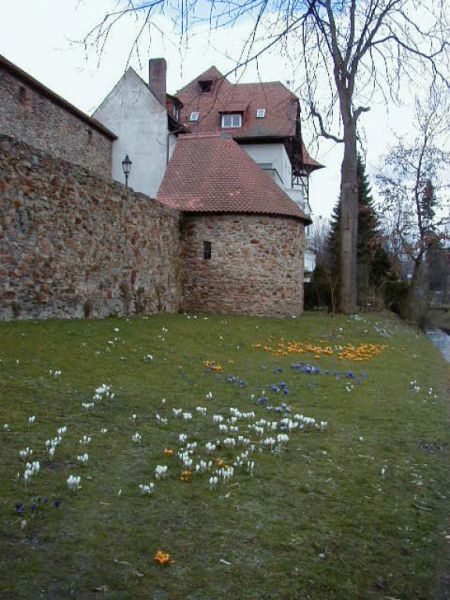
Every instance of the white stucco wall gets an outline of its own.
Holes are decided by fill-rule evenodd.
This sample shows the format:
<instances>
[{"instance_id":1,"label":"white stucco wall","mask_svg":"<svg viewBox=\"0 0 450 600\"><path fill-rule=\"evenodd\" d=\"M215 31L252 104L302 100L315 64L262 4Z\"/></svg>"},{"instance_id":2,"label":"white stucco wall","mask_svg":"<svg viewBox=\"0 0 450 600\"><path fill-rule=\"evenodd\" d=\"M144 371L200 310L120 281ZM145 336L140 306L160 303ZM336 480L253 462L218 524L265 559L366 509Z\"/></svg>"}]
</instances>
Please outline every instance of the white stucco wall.
<instances>
[{"instance_id":1,"label":"white stucco wall","mask_svg":"<svg viewBox=\"0 0 450 600\"><path fill-rule=\"evenodd\" d=\"M292 169L289 157L282 143L265 143L263 144L242 144L242 148L248 153L255 162L260 163L272 163L282 181L281 185L278 179L274 178L280 186L280 187L291 188L292 180L291 181Z\"/></svg>"},{"instance_id":2,"label":"white stucco wall","mask_svg":"<svg viewBox=\"0 0 450 600\"><path fill-rule=\"evenodd\" d=\"M251 156L254 161L260 164L267 164L271 163L276 171L266 171L283 190L303 211L309 212L303 193L299 188L292 189L292 166L288 155L282 143L268 143L266 144L242 144L242 148Z\"/></svg>"},{"instance_id":3,"label":"white stucco wall","mask_svg":"<svg viewBox=\"0 0 450 600\"><path fill-rule=\"evenodd\" d=\"M93 117L110 129L119 137L113 144L112 159L112 178L124 184L125 180L121 163L127 153L129 155L132 165L128 183L131 188L155 198L167 166L168 122L167 111L152 94L143 80L137 74L130 67L122 78L94 113ZM175 141L171 140L170 145L172 151Z\"/></svg>"}]
</instances>

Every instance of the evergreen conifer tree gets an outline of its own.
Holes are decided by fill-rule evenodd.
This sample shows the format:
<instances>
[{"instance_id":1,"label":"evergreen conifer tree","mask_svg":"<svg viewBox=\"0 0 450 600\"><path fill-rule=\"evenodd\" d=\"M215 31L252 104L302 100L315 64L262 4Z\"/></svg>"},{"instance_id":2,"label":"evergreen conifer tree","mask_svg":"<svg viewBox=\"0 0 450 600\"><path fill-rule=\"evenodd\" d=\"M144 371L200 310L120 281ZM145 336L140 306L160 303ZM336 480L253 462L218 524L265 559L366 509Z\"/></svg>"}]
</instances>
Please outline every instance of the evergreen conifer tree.
<instances>
[{"instance_id":1,"label":"evergreen conifer tree","mask_svg":"<svg viewBox=\"0 0 450 600\"><path fill-rule=\"evenodd\" d=\"M358 182L358 230L357 245L358 303L366 302L368 293L371 288L378 288L390 271L390 263L387 253L382 246L382 239L379 229L379 222L376 212L369 182L365 170L365 165L362 158L358 156L357 178ZM331 269L334 278L338 278L339 260L339 233L341 214L340 200L333 209L330 221L330 233L328 239L328 247L331 264Z\"/></svg>"}]
</instances>

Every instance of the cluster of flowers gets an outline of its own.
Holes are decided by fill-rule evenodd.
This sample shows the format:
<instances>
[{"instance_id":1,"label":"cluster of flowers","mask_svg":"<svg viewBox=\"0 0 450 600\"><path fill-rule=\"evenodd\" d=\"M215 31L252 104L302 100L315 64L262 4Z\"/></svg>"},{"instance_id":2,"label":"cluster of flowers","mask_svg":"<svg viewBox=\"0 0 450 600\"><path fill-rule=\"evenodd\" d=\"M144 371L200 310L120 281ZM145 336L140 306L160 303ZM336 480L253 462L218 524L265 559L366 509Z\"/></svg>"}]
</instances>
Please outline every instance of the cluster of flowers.
<instances>
[{"instance_id":1,"label":"cluster of flowers","mask_svg":"<svg viewBox=\"0 0 450 600\"><path fill-rule=\"evenodd\" d=\"M59 508L61 504L61 499L57 498L50 503L48 496L43 499L39 497L31 500L29 511L31 516L35 514L39 507L43 507L44 505L51 506L55 508ZM25 503L20 502L15 505L16 510L19 515L25 516L27 511Z\"/></svg>"},{"instance_id":2,"label":"cluster of flowers","mask_svg":"<svg viewBox=\"0 0 450 600\"><path fill-rule=\"evenodd\" d=\"M57 429L57 434L54 438L46 440L46 448L50 458L53 458L57 447L61 443L63 435L67 432L67 426L64 426Z\"/></svg>"},{"instance_id":3,"label":"cluster of flowers","mask_svg":"<svg viewBox=\"0 0 450 600\"><path fill-rule=\"evenodd\" d=\"M190 482L194 474L199 475L208 473L209 486L214 489L220 483L228 483L234 477L237 470L244 470L250 475L254 474L255 463L251 456L257 451L280 452L290 441L290 433L296 430L304 432L311 429L323 431L329 423L301 414L292 415L290 406L283 403L279 406L269 408L279 415L278 420L261 418L257 420L255 411L243 411L235 407L229 407L229 415L214 413L209 417L218 428L220 439L206 441L203 447L207 458L201 456L201 449L196 441L188 442L188 433L182 432L178 434L179 449L175 452L170 448L164 448L164 457L169 458L176 457L180 463L181 481ZM208 418L208 408L201 406L197 406L194 414L179 408L170 408L174 418L189 423L194 420L194 416ZM213 457L222 447L228 454L238 448L242 449L231 461ZM168 465L157 465L154 472L154 480L161 480L167 477L169 470ZM155 482L148 484L140 484L139 488L143 494L152 494L155 490ZM281 393L287 389L287 385L283 382L275 385ZM253 442L250 436L243 434L248 431L253 432L259 442ZM241 427L244 432L238 435L231 435L239 433Z\"/></svg>"},{"instance_id":4,"label":"cluster of flowers","mask_svg":"<svg viewBox=\"0 0 450 600\"><path fill-rule=\"evenodd\" d=\"M356 346L349 343L343 346L339 345L334 347L291 341L286 341L282 339L274 346L264 346L260 343L254 344L252 347L257 350L262 350L276 356L287 356L291 354L303 354L308 353L313 354L315 359L320 359L322 355L329 356L337 354L337 358L341 360L366 361L370 360L375 356L379 356L388 349L388 345L374 344L360 344Z\"/></svg>"},{"instance_id":5,"label":"cluster of flowers","mask_svg":"<svg viewBox=\"0 0 450 600\"><path fill-rule=\"evenodd\" d=\"M104 399L108 399L112 400L115 398L115 394L111 392L111 385L103 384L97 388L94 393L92 400L89 402L83 402L82 407L86 410L93 410L95 407L95 403L100 401Z\"/></svg>"},{"instance_id":6,"label":"cluster of flowers","mask_svg":"<svg viewBox=\"0 0 450 600\"><path fill-rule=\"evenodd\" d=\"M33 450L28 447L26 447L26 448L20 451L19 452L19 456L24 460L25 460L30 457L33 453Z\"/></svg>"},{"instance_id":7,"label":"cluster of flowers","mask_svg":"<svg viewBox=\"0 0 450 600\"><path fill-rule=\"evenodd\" d=\"M77 461L81 464L86 466L88 462L89 458L89 455L86 453L77 456Z\"/></svg>"},{"instance_id":8,"label":"cluster of flowers","mask_svg":"<svg viewBox=\"0 0 450 600\"><path fill-rule=\"evenodd\" d=\"M27 462L23 477L23 480L27 483L30 481L33 476L37 474L40 470L40 465L39 461L34 461L30 463L28 462Z\"/></svg>"},{"instance_id":9,"label":"cluster of flowers","mask_svg":"<svg viewBox=\"0 0 450 600\"><path fill-rule=\"evenodd\" d=\"M151 481L148 485L144 485L144 484L139 485L139 488L143 494L151 494L153 493L155 488L155 484L152 482Z\"/></svg>"},{"instance_id":10,"label":"cluster of flowers","mask_svg":"<svg viewBox=\"0 0 450 600\"><path fill-rule=\"evenodd\" d=\"M66 482L68 487L70 491L77 491L82 488L81 487L81 476L77 476L71 475L67 478Z\"/></svg>"},{"instance_id":11,"label":"cluster of flowers","mask_svg":"<svg viewBox=\"0 0 450 600\"><path fill-rule=\"evenodd\" d=\"M50 369L49 372L50 376L51 376L56 379L62 376L62 371L60 370L54 370Z\"/></svg>"}]
</instances>

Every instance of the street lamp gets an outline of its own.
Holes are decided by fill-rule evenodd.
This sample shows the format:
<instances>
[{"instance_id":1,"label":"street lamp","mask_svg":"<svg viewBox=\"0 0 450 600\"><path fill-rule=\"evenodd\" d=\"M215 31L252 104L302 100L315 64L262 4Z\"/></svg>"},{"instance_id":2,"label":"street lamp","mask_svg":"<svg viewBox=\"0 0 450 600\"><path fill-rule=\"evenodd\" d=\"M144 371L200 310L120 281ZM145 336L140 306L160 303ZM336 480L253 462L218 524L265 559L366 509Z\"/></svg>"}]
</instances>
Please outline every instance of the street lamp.
<instances>
[{"instance_id":1,"label":"street lamp","mask_svg":"<svg viewBox=\"0 0 450 600\"><path fill-rule=\"evenodd\" d=\"M125 182L127 188L128 186L128 179L131 169L132 162L129 157L127 153L126 155L123 161L122 160L122 165L123 171L125 175Z\"/></svg>"}]
</instances>

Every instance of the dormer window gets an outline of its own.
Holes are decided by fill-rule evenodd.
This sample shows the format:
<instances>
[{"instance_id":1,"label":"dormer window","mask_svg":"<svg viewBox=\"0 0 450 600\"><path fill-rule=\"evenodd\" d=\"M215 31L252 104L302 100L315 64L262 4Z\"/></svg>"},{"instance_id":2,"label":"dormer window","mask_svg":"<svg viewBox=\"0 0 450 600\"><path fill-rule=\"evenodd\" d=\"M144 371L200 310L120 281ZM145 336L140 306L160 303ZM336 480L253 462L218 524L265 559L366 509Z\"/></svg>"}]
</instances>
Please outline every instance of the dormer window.
<instances>
[{"instance_id":1,"label":"dormer window","mask_svg":"<svg viewBox=\"0 0 450 600\"><path fill-rule=\"evenodd\" d=\"M233 113L231 114L222 114L221 119L221 128L240 128L242 125L242 114L238 113Z\"/></svg>"},{"instance_id":2,"label":"dormer window","mask_svg":"<svg viewBox=\"0 0 450 600\"><path fill-rule=\"evenodd\" d=\"M211 92L212 88L213 82L212 80L200 80L198 82L201 92L202 93L206 93Z\"/></svg>"},{"instance_id":3,"label":"dormer window","mask_svg":"<svg viewBox=\"0 0 450 600\"><path fill-rule=\"evenodd\" d=\"M256 117L259 118L265 118L266 110L265 108L258 108L256 112Z\"/></svg>"},{"instance_id":4,"label":"dormer window","mask_svg":"<svg viewBox=\"0 0 450 600\"><path fill-rule=\"evenodd\" d=\"M190 122L197 122L199 119L199 112L191 112L190 117Z\"/></svg>"}]
</instances>

